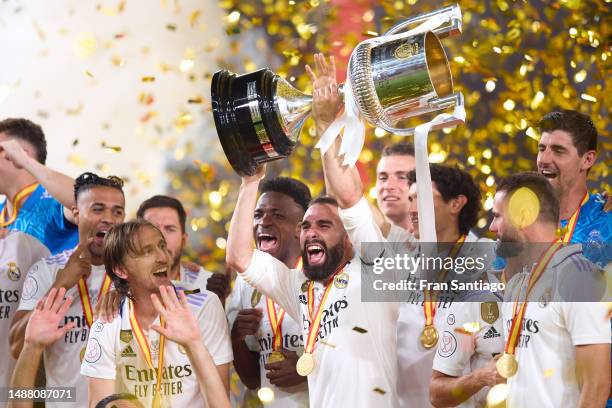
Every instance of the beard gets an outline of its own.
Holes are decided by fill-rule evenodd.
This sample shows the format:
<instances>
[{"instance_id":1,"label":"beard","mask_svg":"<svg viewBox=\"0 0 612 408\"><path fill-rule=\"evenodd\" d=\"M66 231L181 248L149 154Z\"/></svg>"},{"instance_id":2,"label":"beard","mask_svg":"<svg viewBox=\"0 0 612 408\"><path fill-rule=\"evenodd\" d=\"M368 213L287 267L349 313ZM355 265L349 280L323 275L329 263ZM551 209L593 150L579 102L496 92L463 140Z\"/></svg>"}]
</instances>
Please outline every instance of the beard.
<instances>
[{"instance_id":1,"label":"beard","mask_svg":"<svg viewBox=\"0 0 612 408\"><path fill-rule=\"evenodd\" d=\"M308 255L305 250L302 250L303 270L308 279L316 281L321 281L332 275L340 265L344 257L344 246L340 243L328 249L322 241L317 241L326 249L326 259L321 265L310 265L308 262Z\"/></svg>"},{"instance_id":2,"label":"beard","mask_svg":"<svg viewBox=\"0 0 612 408\"><path fill-rule=\"evenodd\" d=\"M495 249L495 253L499 256L503 258L512 258L517 256L521 254L525 249L525 245L513 234L507 234L500 236L496 242Z\"/></svg>"}]
</instances>

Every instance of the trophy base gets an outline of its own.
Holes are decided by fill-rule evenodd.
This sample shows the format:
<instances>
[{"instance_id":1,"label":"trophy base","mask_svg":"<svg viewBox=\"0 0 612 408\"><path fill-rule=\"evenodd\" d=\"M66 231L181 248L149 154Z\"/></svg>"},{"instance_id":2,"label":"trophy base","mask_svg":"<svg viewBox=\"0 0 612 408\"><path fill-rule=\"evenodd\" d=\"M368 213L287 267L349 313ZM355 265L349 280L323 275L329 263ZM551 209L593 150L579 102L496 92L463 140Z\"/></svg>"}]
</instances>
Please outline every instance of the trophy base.
<instances>
[{"instance_id":1,"label":"trophy base","mask_svg":"<svg viewBox=\"0 0 612 408\"><path fill-rule=\"evenodd\" d=\"M295 147L296 142L290 139L279 122L276 110L275 101L278 76L268 69L263 69L254 72L238 76L226 70L216 72L213 76L211 86L212 110L218 135L225 154L234 170L241 176L249 176L254 174L258 166L266 162L283 158L291 154Z\"/></svg>"}]
</instances>

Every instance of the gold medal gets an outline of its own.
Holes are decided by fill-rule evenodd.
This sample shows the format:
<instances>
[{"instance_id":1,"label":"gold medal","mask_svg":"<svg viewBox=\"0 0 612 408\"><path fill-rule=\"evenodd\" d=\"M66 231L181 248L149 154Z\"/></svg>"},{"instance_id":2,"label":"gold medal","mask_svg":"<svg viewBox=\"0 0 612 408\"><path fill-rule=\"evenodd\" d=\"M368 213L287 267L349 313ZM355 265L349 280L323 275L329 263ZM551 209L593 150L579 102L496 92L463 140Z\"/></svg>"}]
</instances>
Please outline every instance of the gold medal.
<instances>
[{"instance_id":1,"label":"gold medal","mask_svg":"<svg viewBox=\"0 0 612 408\"><path fill-rule=\"evenodd\" d=\"M303 353L298 360L296 365L296 369L297 373L301 376L306 376L310 374L313 370L314 366L314 359L312 353Z\"/></svg>"},{"instance_id":2,"label":"gold medal","mask_svg":"<svg viewBox=\"0 0 612 408\"><path fill-rule=\"evenodd\" d=\"M420 336L420 341L423 346L427 349L429 349L433 347L437 344L438 340L438 334L436 328L432 325L426 325L423 330Z\"/></svg>"},{"instance_id":3,"label":"gold medal","mask_svg":"<svg viewBox=\"0 0 612 408\"><path fill-rule=\"evenodd\" d=\"M251 304L252 308L255 308L259 302L262 296L262 294L256 290L255 289L252 293L251 300Z\"/></svg>"},{"instance_id":4,"label":"gold medal","mask_svg":"<svg viewBox=\"0 0 612 408\"><path fill-rule=\"evenodd\" d=\"M268 364L270 364L280 362L285 360L285 356L279 351L273 351L268 358Z\"/></svg>"},{"instance_id":5,"label":"gold medal","mask_svg":"<svg viewBox=\"0 0 612 408\"><path fill-rule=\"evenodd\" d=\"M82 364L82 360L83 361L86 349L86 346L82 348L80 352L80 360Z\"/></svg>"},{"instance_id":6,"label":"gold medal","mask_svg":"<svg viewBox=\"0 0 612 408\"><path fill-rule=\"evenodd\" d=\"M513 376L517 373L518 369L518 362L513 354L504 353L499 359L496 363L496 368L500 376L507 379Z\"/></svg>"}]
</instances>

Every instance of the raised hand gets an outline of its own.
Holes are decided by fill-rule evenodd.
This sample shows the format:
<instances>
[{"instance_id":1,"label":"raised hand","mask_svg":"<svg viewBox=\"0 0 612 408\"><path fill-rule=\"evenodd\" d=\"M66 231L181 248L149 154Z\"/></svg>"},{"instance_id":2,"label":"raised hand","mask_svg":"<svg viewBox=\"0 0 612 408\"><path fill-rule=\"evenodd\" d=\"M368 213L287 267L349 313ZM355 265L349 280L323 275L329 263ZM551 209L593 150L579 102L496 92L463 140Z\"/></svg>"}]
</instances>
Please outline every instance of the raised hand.
<instances>
[{"instance_id":1,"label":"raised hand","mask_svg":"<svg viewBox=\"0 0 612 408\"><path fill-rule=\"evenodd\" d=\"M178 299L173 286L160 286L160 298L155 294L151 295L152 302L156 310L165 321L165 326L152 325L151 329L156 331L168 339L177 343L185 347L189 347L202 342L201 336L198 324L195 317L191 311L186 296L183 291L179 291Z\"/></svg>"},{"instance_id":2,"label":"raised hand","mask_svg":"<svg viewBox=\"0 0 612 408\"><path fill-rule=\"evenodd\" d=\"M62 287L68 290L76 285L81 277L87 279L91 273L91 255L88 248L94 238L89 238L85 243L79 244L70 257L64 268L59 270L55 282L53 286L56 288Z\"/></svg>"},{"instance_id":3,"label":"raised hand","mask_svg":"<svg viewBox=\"0 0 612 408\"><path fill-rule=\"evenodd\" d=\"M25 343L37 347L45 347L50 345L65 335L65 333L75 327L75 322L69 323L62 327L58 327L62 321L72 302L72 297L69 296L65 301L64 296L66 292L66 288L52 288L47 295L39 300L28 322L25 333Z\"/></svg>"},{"instance_id":4,"label":"raised hand","mask_svg":"<svg viewBox=\"0 0 612 408\"><path fill-rule=\"evenodd\" d=\"M246 336L257 334L263 314L261 309L252 309L244 309L239 311L233 325L231 333L232 340L243 341Z\"/></svg>"},{"instance_id":5,"label":"raised hand","mask_svg":"<svg viewBox=\"0 0 612 408\"><path fill-rule=\"evenodd\" d=\"M28 161L31 160L31 156L28 153L22 146L20 143L13 139L8 139L10 140L0 141L0 156L11 162L18 169L22 169L27 166Z\"/></svg>"},{"instance_id":6,"label":"raised hand","mask_svg":"<svg viewBox=\"0 0 612 408\"><path fill-rule=\"evenodd\" d=\"M319 53L314 55L316 74L309 65L306 65L306 70L312 82L313 88L313 99L312 112L319 134L325 131L334 120L341 109L342 103L338 90L338 85L336 79L336 69L334 56L330 57L329 64L323 54Z\"/></svg>"},{"instance_id":7,"label":"raised hand","mask_svg":"<svg viewBox=\"0 0 612 408\"><path fill-rule=\"evenodd\" d=\"M225 274L215 273L207 279L206 289L214 293L218 296L220 300L222 305L225 305L225 298L229 295L230 289L230 284L229 277Z\"/></svg>"},{"instance_id":8,"label":"raised hand","mask_svg":"<svg viewBox=\"0 0 612 408\"><path fill-rule=\"evenodd\" d=\"M279 351L284 355L285 359L279 362L265 364L265 368L268 372L266 376L272 384L281 387L285 387L294 386L307 381L307 377L299 375L296 370L296 365L298 358L297 354L293 351L283 349Z\"/></svg>"}]
</instances>

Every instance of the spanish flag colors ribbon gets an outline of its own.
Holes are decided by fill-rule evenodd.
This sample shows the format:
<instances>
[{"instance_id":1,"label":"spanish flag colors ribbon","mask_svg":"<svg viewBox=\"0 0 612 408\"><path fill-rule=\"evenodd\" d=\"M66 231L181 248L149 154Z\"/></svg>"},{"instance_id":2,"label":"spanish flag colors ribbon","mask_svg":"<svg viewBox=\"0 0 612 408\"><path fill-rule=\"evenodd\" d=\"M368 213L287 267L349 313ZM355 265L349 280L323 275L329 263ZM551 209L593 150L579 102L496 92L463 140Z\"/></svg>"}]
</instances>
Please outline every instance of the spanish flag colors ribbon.
<instances>
[{"instance_id":1,"label":"spanish flag colors ribbon","mask_svg":"<svg viewBox=\"0 0 612 408\"><path fill-rule=\"evenodd\" d=\"M155 370L152 359L151 349L150 348L149 343L139 322L138 322L133 304L131 300L129 300L129 316L130 322L136 341L149 368ZM165 338L164 336L160 334L159 352L155 392L153 400L153 407L157 408L161 407L161 384L163 369ZM165 327L165 322L162 316L160 316L160 325Z\"/></svg>"},{"instance_id":2,"label":"spanish flag colors ribbon","mask_svg":"<svg viewBox=\"0 0 612 408\"><path fill-rule=\"evenodd\" d=\"M512 322L505 347L505 353L514 356L522 328L522 321L524 317L527 306L527 300L530 293L552 258L557 251L564 243L560 240L559 240L552 243L548 249L544 252L532 272L529 279L524 300L519 303L520 289L513 307Z\"/></svg>"},{"instance_id":3,"label":"spanish flag colors ribbon","mask_svg":"<svg viewBox=\"0 0 612 408\"><path fill-rule=\"evenodd\" d=\"M570 242L574 232L579 216L582 207L587 203L589 199L589 195L587 190L580 204L568 221L566 227L566 231L563 235L562 242L566 244Z\"/></svg>"},{"instance_id":4,"label":"spanish flag colors ribbon","mask_svg":"<svg viewBox=\"0 0 612 408\"><path fill-rule=\"evenodd\" d=\"M0 227L6 227L12 224L16 220L19 211L29 196L39 187L39 183L35 183L25 187L17 193L12 201L13 205L13 210L11 216L7 218L7 202L0 213Z\"/></svg>"},{"instance_id":5,"label":"spanish flag colors ribbon","mask_svg":"<svg viewBox=\"0 0 612 408\"><path fill-rule=\"evenodd\" d=\"M78 288L80 296L82 306L87 325L91 327L93 323L94 313L86 281L83 277L78 280ZM112 282L109 276L105 275L104 279L99 292L98 299L109 291L111 286Z\"/></svg>"},{"instance_id":6,"label":"spanish flag colors ribbon","mask_svg":"<svg viewBox=\"0 0 612 408\"><path fill-rule=\"evenodd\" d=\"M286 311L274 303L271 299L266 297L266 302L268 318L272 329L273 337L273 350L277 351L282 349L282 324ZM302 269L302 261L301 256L298 260L294 269Z\"/></svg>"}]
</instances>

